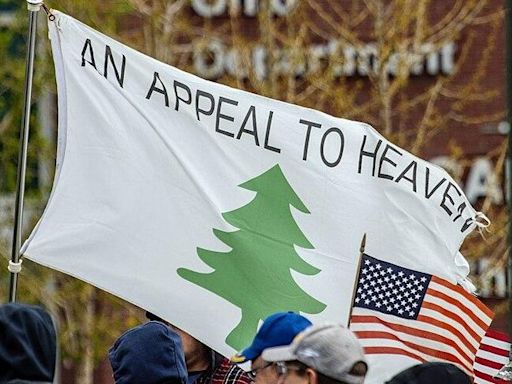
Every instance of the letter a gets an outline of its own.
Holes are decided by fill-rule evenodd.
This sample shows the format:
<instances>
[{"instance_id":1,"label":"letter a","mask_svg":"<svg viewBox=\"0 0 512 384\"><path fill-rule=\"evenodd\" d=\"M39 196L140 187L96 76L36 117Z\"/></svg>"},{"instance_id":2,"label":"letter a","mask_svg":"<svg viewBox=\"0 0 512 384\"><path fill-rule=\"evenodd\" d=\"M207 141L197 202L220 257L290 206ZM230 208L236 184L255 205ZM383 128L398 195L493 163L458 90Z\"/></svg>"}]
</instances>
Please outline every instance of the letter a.
<instances>
[{"instance_id":1,"label":"letter a","mask_svg":"<svg viewBox=\"0 0 512 384\"><path fill-rule=\"evenodd\" d=\"M97 69L95 63L94 55L93 50L90 39L86 39L81 55L82 57L82 61L81 66L84 67L86 62L93 66L97 71ZM86 52L87 51L88 51L90 60L86 60L85 56Z\"/></svg>"}]
</instances>

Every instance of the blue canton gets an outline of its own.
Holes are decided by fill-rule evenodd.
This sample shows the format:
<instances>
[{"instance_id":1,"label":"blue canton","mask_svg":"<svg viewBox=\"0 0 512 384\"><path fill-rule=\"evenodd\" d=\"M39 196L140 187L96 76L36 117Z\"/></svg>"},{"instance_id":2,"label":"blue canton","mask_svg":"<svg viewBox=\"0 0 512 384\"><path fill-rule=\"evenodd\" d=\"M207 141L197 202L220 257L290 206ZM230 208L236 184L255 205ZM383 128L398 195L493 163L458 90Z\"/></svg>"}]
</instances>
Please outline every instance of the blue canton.
<instances>
[{"instance_id":1,"label":"blue canton","mask_svg":"<svg viewBox=\"0 0 512 384\"><path fill-rule=\"evenodd\" d=\"M428 274L422 273L401 267L387 262L381 261L365 254L364 253L361 263L361 268L354 305L356 307L365 308L383 313L400 317L406 319L417 319L428 286L432 276Z\"/></svg>"}]
</instances>

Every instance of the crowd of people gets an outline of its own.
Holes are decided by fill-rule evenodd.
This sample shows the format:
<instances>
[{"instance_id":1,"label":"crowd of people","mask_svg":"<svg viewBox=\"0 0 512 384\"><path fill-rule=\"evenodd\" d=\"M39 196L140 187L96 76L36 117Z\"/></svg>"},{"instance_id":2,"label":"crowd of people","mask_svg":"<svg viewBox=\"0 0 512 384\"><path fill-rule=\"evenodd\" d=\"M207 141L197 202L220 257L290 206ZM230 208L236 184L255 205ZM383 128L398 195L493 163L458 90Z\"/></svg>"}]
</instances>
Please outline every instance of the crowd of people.
<instances>
[{"instance_id":1,"label":"crowd of people","mask_svg":"<svg viewBox=\"0 0 512 384\"><path fill-rule=\"evenodd\" d=\"M312 324L308 319L294 312L280 312L271 315L263 321L250 346L229 359L219 354L190 335L151 313L147 313L148 321L127 331L119 337L109 351L108 355L116 384L353 384L363 384L369 368L362 346L353 332L340 324ZM21 384L38 383L53 383L56 363L56 332L51 317L41 307L12 303L0 307L0 383ZM472 382L471 378L454 365L440 362L430 362L414 366L398 374L385 384L422 384L433 383L468 384ZM247 372L237 365L249 362L251 370Z\"/></svg>"}]
</instances>

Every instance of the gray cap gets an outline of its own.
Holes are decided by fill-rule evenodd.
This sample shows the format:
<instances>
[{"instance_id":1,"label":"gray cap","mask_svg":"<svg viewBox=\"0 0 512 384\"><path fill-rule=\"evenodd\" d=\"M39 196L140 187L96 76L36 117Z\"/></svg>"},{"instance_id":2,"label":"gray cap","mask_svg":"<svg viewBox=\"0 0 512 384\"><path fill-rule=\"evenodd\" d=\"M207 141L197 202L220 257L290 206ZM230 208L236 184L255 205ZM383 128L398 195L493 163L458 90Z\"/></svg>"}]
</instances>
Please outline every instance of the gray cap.
<instances>
[{"instance_id":1,"label":"gray cap","mask_svg":"<svg viewBox=\"0 0 512 384\"><path fill-rule=\"evenodd\" d=\"M313 325L297 335L290 345L265 349L262 353L262 358L267 361L272 362L297 360L320 373L336 380L342 381L349 384L360 384L364 382L364 376L360 376L349 373L355 364L362 361L366 364L363 349L356 337L350 330L340 325L334 324L327 324L325 325Z\"/></svg>"}]
</instances>

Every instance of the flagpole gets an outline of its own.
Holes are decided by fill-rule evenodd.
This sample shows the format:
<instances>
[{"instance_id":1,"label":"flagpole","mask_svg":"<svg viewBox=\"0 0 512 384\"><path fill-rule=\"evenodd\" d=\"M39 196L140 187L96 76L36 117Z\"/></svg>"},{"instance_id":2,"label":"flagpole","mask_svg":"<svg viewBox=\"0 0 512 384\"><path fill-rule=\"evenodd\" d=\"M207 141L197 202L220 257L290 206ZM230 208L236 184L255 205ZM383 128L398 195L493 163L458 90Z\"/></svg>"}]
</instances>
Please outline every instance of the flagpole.
<instances>
[{"instance_id":1,"label":"flagpole","mask_svg":"<svg viewBox=\"0 0 512 384\"><path fill-rule=\"evenodd\" d=\"M349 327L353 310L355 300L357 292L357 286L358 286L361 267L361 263L363 255L365 250L366 240L366 232L361 240L359 256L357 262L357 269L356 276L353 289L352 296L350 311L348 316L347 327Z\"/></svg>"},{"instance_id":2,"label":"flagpole","mask_svg":"<svg viewBox=\"0 0 512 384\"><path fill-rule=\"evenodd\" d=\"M33 75L37 21L37 16L43 2L43 0L27 0L27 6L29 13L28 43L26 59L24 94L24 108L22 118L20 137L20 146L18 159L17 178L14 219L14 223L11 258L8 268L10 272L9 302L16 302L16 297L18 274L21 269L20 254L22 225L23 221L23 212L26 170L29 131Z\"/></svg>"},{"instance_id":3,"label":"flagpole","mask_svg":"<svg viewBox=\"0 0 512 384\"><path fill-rule=\"evenodd\" d=\"M505 17L506 29L506 47L507 84L507 116L509 128L508 133L508 154L509 175L508 179L509 185L509 194L512 194L512 178L510 174L512 171L512 45L512 0L506 0L506 13ZM512 243L512 196L508 195L508 200L508 281L508 288L509 314L508 319L509 337L512 337L512 261L512 251L511 247ZM512 348L511 346L510 357L512 362Z\"/></svg>"},{"instance_id":4,"label":"flagpole","mask_svg":"<svg viewBox=\"0 0 512 384\"><path fill-rule=\"evenodd\" d=\"M512 171L512 45L512 0L505 0L505 13L506 35L506 58L507 88L507 119L509 124L508 137L508 151L507 155L508 169L508 198L507 202L508 216L508 234L507 238L508 248L508 258L507 262L508 278L508 309L509 313L508 320L509 337L512 337L512 248L512 179L511 175ZM493 377L505 381L512 381L512 344L509 353L509 362L503 366L500 371Z\"/></svg>"},{"instance_id":5,"label":"flagpole","mask_svg":"<svg viewBox=\"0 0 512 384\"><path fill-rule=\"evenodd\" d=\"M512 8L512 0L506 0L505 8L506 40L507 94L507 119L509 124L508 139L508 150L507 157L509 169L509 172L512 172L512 91ZM510 337L512 337L512 261L512 251L511 247L512 243L512 195L512 178L509 173L508 182L509 182L508 211L508 295L509 309L508 324ZM511 361L512 359L512 347L510 353Z\"/></svg>"}]
</instances>

